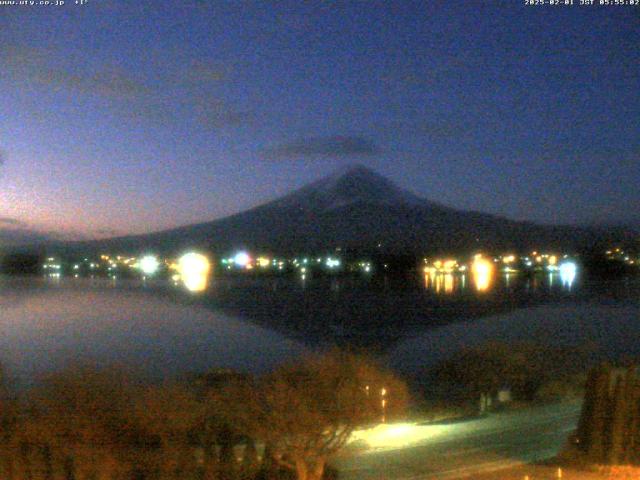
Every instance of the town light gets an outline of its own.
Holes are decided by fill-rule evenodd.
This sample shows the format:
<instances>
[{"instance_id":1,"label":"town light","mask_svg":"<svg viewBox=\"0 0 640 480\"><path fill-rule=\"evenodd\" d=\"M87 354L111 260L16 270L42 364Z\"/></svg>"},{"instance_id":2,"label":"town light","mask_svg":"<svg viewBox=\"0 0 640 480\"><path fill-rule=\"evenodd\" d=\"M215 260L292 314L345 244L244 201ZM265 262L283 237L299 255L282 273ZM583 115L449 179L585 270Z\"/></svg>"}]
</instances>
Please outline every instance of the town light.
<instances>
[{"instance_id":1,"label":"town light","mask_svg":"<svg viewBox=\"0 0 640 480\"><path fill-rule=\"evenodd\" d=\"M475 284L478 291L486 291L489 287L491 283L494 269L493 263L484 258L480 255L475 255L472 267L472 271Z\"/></svg>"},{"instance_id":2,"label":"town light","mask_svg":"<svg viewBox=\"0 0 640 480\"><path fill-rule=\"evenodd\" d=\"M189 291L196 292L202 291L206 289L208 282L208 277L210 269L210 263L207 257L201 254L193 252L189 252L180 257L178 264L178 268L182 280L185 286Z\"/></svg>"},{"instance_id":3,"label":"town light","mask_svg":"<svg viewBox=\"0 0 640 480\"><path fill-rule=\"evenodd\" d=\"M152 255L148 255L141 258L139 263L139 267L142 272L146 275L153 275L159 270L160 263L156 256Z\"/></svg>"},{"instance_id":4,"label":"town light","mask_svg":"<svg viewBox=\"0 0 640 480\"><path fill-rule=\"evenodd\" d=\"M504 256L503 259L503 263L508 264L515 262L516 258L515 255L511 254L510 255Z\"/></svg>"},{"instance_id":5,"label":"town light","mask_svg":"<svg viewBox=\"0 0 640 480\"><path fill-rule=\"evenodd\" d=\"M243 268L247 266L251 260L250 256L245 252L244 251L242 252L238 252L233 258L234 263L238 266Z\"/></svg>"},{"instance_id":6,"label":"town light","mask_svg":"<svg viewBox=\"0 0 640 480\"><path fill-rule=\"evenodd\" d=\"M562 263L559 265L560 277L563 285L568 286L566 287L571 287L576 276L577 270L577 265L573 262L568 261Z\"/></svg>"},{"instance_id":7,"label":"town light","mask_svg":"<svg viewBox=\"0 0 640 480\"><path fill-rule=\"evenodd\" d=\"M335 268L339 267L341 263L339 259L336 259L329 257L326 260L326 264L328 268Z\"/></svg>"},{"instance_id":8,"label":"town light","mask_svg":"<svg viewBox=\"0 0 640 480\"><path fill-rule=\"evenodd\" d=\"M452 272L457 265L457 261L455 260L445 260L443 264L443 269L445 273L448 273Z\"/></svg>"}]
</instances>

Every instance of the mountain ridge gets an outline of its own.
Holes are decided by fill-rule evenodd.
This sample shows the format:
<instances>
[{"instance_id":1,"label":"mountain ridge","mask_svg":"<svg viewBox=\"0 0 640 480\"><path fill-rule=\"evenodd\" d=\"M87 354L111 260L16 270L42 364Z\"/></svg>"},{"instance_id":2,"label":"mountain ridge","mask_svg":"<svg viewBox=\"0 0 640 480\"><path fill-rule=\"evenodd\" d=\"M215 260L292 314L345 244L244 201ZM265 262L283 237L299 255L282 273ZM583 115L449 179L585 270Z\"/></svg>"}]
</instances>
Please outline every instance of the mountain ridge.
<instances>
[{"instance_id":1,"label":"mountain ridge","mask_svg":"<svg viewBox=\"0 0 640 480\"><path fill-rule=\"evenodd\" d=\"M512 220L487 213L457 210L423 198L397 186L392 181L363 165L353 165L310 183L279 198L224 218L153 233L84 242L67 243L49 246L47 250L101 250L177 252L186 248L203 248L221 253L238 248L285 254L299 252L328 251L337 248L383 251L396 253L504 248L514 249L537 248L570 248L579 250L607 243L626 234L622 232L572 226L551 226Z\"/></svg>"}]
</instances>

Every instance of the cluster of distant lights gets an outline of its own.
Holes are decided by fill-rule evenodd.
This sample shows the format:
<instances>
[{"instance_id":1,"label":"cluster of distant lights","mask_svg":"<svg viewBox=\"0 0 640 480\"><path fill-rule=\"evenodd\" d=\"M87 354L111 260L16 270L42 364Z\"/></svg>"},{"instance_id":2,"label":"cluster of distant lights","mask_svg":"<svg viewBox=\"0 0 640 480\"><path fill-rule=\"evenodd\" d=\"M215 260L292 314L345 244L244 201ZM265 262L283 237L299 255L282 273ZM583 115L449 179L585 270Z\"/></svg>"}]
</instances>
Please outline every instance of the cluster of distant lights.
<instances>
[{"instance_id":1,"label":"cluster of distant lights","mask_svg":"<svg viewBox=\"0 0 640 480\"><path fill-rule=\"evenodd\" d=\"M541 253L535 251L530 255L519 257L514 254L508 254L497 257L487 257L482 254L476 254L468 264L451 258L432 260L424 259L424 273L427 286L432 285L437 292L442 291L449 294L454 288L454 274L461 274L461 282L464 287L467 270L471 273L476 289L480 292L487 291L490 287L496 270L500 270L507 276L518 272L522 269L529 271L547 271L551 275L558 273L563 285L571 287L577 274L578 268L577 264L566 255L560 256L555 254Z\"/></svg>"},{"instance_id":2,"label":"cluster of distant lights","mask_svg":"<svg viewBox=\"0 0 640 480\"><path fill-rule=\"evenodd\" d=\"M261 255L254 258L247 251L240 251L220 261L226 270L251 270L255 269L264 270L272 270L283 271L290 267L299 272L304 280L312 268L325 268L330 271L342 269L343 263L341 259L333 256L321 257L309 257L295 258L291 260L280 258L272 258L268 256ZM363 271L370 272L372 267L370 262L360 262L363 267Z\"/></svg>"},{"instance_id":3,"label":"cluster of distant lights","mask_svg":"<svg viewBox=\"0 0 640 480\"><path fill-rule=\"evenodd\" d=\"M43 266L43 268L49 277L54 278L60 278L61 274L62 266L60 263L57 263L56 259L52 257L46 258L46 262Z\"/></svg>"},{"instance_id":4,"label":"cluster of distant lights","mask_svg":"<svg viewBox=\"0 0 640 480\"><path fill-rule=\"evenodd\" d=\"M519 272L522 269L530 271L548 271L550 275L559 274L562 284L570 287L574 282L578 269L577 264L566 255L560 255L534 252L530 255L518 256L514 254L507 254L497 257L488 257L482 254L476 254L468 263L453 258L437 259L431 262L425 259L424 273L426 283L432 282L437 291L452 292L457 277L464 288L466 281L466 273L469 272L477 290L481 292L489 289L496 271L501 271L507 275ZM196 252L187 252L175 261L163 259L151 253L138 257L100 255L101 264L85 258L84 262L72 264L73 277L78 277L81 270L93 272L97 270L106 271L111 279L116 279L118 269L124 267L139 271L144 279L157 275L161 270L168 271L171 279L176 285L183 284L188 290L196 292L206 289L209 280L212 264L207 256ZM248 252L241 250L221 260L222 266L227 270L271 270L282 271L292 267L304 281L314 268L330 271L341 271L346 267L351 271L359 271L365 274L372 274L374 265L369 261L360 261L346 265L341 258L335 256L305 257L290 259L274 258L264 255L254 257ZM55 258L49 257L43 267L48 276L59 278L63 267ZM619 250L606 253L625 254Z\"/></svg>"},{"instance_id":5,"label":"cluster of distant lights","mask_svg":"<svg viewBox=\"0 0 640 480\"><path fill-rule=\"evenodd\" d=\"M186 289L192 292L199 292L204 291L207 287L209 282L211 267L211 262L206 255L196 252L187 252L178 258L177 262L168 262L168 270L172 271L171 280L177 285L182 283ZM162 266L162 262L154 255L144 255L137 263L137 268L143 273L145 277L151 277L157 274Z\"/></svg>"},{"instance_id":6,"label":"cluster of distant lights","mask_svg":"<svg viewBox=\"0 0 640 480\"><path fill-rule=\"evenodd\" d=\"M606 251L606 257L608 260L621 262L631 266L636 266L640 267L640 255L633 257L635 255L621 248L617 247Z\"/></svg>"},{"instance_id":7,"label":"cluster of distant lights","mask_svg":"<svg viewBox=\"0 0 640 480\"><path fill-rule=\"evenodd\" d=\"M203 290L207 288L211 267L211 263L206 255L195 252L187 252L175 262L161 259L155 255L151 254L144 255L139 258L134 257L117 256L113 257L104 254L100 256L100 262L95 262L85 258L83 262L72 264L70 267L74 277L78 278L81 272L88 272L92 274L105 271L110 279L117 280L117 273L120 268L126 268L130 270L139 271L144 279L155 276L165 267L170 271L174 271L170 278L176 283L182 283L189 290L195 292ZM62 264L53 257L48 257L42 268L47 276L60 279L63 268Z\"/></svg>"},{"instance_id":8,"label":"cluster of distant lights","mask_svg":"<svg viewBox=\"0 0 640 480\"><path fill-rule=\"evenodd\" d=\"M91 261L86 257L83 262L70 264L69 268L74 277L78 278L82 274L107 274L108 278L116 279L118 275L130 271L138 271L144 280L157 275L161 270L169 272L172 280L178 283L183 282L193 286L193 282L185 281L191 274L211 270L211 263L207 257L196 252L188 252L176 260L162 259L152 254L146 254L139 257L131 256L113 256L102 254L99 261ZM344 268L343 261L335 256L294 258L295 259L273 258L263 255L254 257L245 251L239 251L230 256L221 260L222 267L228 270L250 270L254 269L283 271L292 268L300 273L304 280L313 268L322 268L332 271L338 271ZM50 276L60 277L63 270L68 270L55 258L49 256L43 266L44 273ZM372 270L371 262L359 262L359 268L364 272L369 274Z\"/></svg>"}]
</instances>

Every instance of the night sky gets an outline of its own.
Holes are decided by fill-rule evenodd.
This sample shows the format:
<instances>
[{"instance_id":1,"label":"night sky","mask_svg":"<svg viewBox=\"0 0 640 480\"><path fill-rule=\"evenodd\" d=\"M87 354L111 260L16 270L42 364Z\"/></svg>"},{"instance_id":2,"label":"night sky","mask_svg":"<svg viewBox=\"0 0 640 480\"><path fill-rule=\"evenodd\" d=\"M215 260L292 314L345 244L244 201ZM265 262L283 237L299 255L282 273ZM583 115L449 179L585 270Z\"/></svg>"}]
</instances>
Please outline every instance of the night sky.
<instances>
[{"instance_id":1,"label":"night sky","mask_svg":"<svg viewBox=\"0 0 640 480\"><path fill-rule=\"evenodd\" d=\"M640 222L640 7L525 7L524 0L324 3L216 1L139 1L91 0L80 8L68 0L66 7L0 7L0 151L0 229L49 232L65 238L91 238L150 231L218 218L258 205L352 163L363 163L415 193L450 206L547 223Z\"/></svg>"}]
</instances>

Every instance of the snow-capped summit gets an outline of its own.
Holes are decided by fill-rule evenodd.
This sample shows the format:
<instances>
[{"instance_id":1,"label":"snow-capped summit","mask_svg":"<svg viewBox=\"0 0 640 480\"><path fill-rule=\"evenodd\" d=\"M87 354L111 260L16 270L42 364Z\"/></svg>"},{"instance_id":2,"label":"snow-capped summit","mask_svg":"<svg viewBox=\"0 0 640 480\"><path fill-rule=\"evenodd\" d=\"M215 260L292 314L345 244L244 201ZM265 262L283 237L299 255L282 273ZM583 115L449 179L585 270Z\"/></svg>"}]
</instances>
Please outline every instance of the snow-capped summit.
<instances>
[{"instance_id":1,"label":"snow-capped summit","mask_svg":"<svg viewBox=\"0 0 640 480\"><path fill-rule=\"evenodd\" d=\"M360 164L356 164L339 170L328 176L310 184L270 204L281 208L296 207L311 210L328 210L356 203L388 205L416 205L427 206L429 202L397 186L391 181L365 166Z\"/></svg>"}]
</instances>

